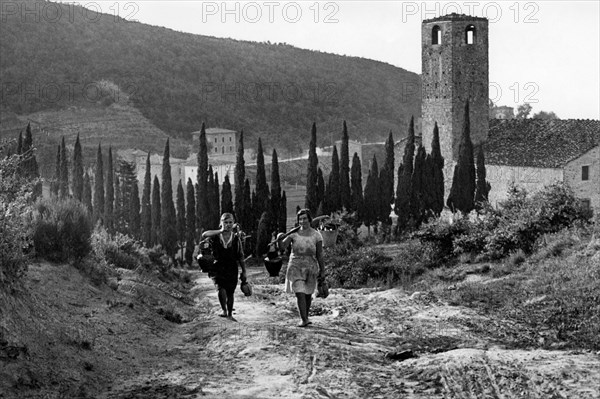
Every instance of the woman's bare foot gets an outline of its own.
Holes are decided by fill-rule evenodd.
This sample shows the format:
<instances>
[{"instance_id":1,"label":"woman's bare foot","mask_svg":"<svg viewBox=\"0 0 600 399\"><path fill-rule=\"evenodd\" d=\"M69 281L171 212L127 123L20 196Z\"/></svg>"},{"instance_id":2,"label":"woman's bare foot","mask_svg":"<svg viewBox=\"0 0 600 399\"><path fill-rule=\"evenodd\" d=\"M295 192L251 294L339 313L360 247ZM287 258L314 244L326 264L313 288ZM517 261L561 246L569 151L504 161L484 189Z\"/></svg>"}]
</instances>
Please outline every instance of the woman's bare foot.
<instances>
[{"instance_id":1,"label":"woman's bare foot","mask_svg":"<svg viewBox=\"0 0 600 399\"><path fill-rule=\"evenodd\" d=\"M309 323L308 321L303 321L299 323L298 326L299 327L306 327L310 324Z\"/></svg>"},{"instance_id":2,"label":"woman's bare foot","mask_svg":"<svg viewBox=\"0 0 600 399\"><path fill-rule=\"evenodd\" d=\"M228 317L228 315L226 311L223 311L220 315L219 313L219 317Z\"/></svg>"},{"instance_id":3,"label":"woman's bare foot","mask_svg":"<svg viewBox=\"0 0 600 399\"><path fill-rule=\"evenodd\" d=\"M237 320L231 315L230 315L226 317L228 318L228 319L232 321L237 322Z\"/></svg>"}]
</instances>

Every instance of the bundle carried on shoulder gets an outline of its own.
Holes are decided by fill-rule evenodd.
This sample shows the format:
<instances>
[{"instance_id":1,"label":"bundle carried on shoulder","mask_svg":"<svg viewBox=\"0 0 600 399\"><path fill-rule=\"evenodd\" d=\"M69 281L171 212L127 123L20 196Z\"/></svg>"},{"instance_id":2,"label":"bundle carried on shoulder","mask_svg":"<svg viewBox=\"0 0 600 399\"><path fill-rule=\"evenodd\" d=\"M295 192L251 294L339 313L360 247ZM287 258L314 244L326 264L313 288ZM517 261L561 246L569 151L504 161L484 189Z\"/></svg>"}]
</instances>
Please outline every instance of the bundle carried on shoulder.
<instances>
[{"instance_id":1,"label":"bundle carried on shoulder","mask_svg":"<svg viewBox=\"0 0 600 399\"><path fill-rule=\"evenodd\" d=\"M212 246L212 241L210 238L206 238L199 243L199 255L197 256L197 260L202 272L209 273L209 275L214 272L215 257L213 253Z\"/></svg>"}]
</instances>

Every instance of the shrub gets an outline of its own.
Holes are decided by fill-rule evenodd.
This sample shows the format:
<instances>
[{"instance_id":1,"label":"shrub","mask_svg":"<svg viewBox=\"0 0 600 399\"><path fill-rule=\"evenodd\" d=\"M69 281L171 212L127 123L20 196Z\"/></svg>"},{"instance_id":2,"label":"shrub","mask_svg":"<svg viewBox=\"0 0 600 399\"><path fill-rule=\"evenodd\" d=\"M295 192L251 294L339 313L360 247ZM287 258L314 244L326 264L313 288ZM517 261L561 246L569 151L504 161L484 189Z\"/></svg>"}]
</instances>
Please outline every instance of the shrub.
<instances>
[{"instance_id":1,"label":"shrub","mask_svg":"<svg viewBox=\"0 0 600 399\"><path fill-rule=\"evenodd\" d=\"M16 172L22 157L16 155L4 158L2 154L3 147L0 143L0 284L11 284L17 281L27 270L28 250L31 244L30 237L25 219L29 213L29 204L36 181L27 181L20 177Z\"/></svg>"},{"instance_id":2,"label":"shrub","mask_svg":"<svg viewBox=\"0 0 600 399\"><path fill-rule=\"evenodd\" d=\"M66 261L70 259L80 259L86 256L91 250L90 240L92 231L92 227L89 215L84 205L80 202L73 199L60 199L53 198L40 200L35 204L32 221L32 233L35 250L37 255L53 261Z\"/></svg>"}]
</instances>

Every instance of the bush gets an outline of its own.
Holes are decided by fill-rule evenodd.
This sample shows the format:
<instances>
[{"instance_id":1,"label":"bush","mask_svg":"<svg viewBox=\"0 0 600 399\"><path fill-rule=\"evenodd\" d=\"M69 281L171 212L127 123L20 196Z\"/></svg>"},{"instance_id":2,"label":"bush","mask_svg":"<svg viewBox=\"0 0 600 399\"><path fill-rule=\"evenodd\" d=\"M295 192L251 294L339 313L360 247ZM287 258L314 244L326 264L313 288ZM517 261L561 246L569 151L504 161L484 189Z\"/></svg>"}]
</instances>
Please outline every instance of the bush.
<instances>
[{"instance_id":1,"label":"bush","mask_svg":"<svg viewBox=\"0 0 600 399\"><path fill-rule=\"evenodd\" d=\"M29 202L31 198L36 181L28 181L20 178L16 171L22 158L16 155L5 158L2 154L3 148L0 144L0 284L11 284L17 281L27 270L28 250L31 245L31 241L26 222L30 207Z\"/></svg>"},{"instance_id":2,"label":"bush","mask_svg":"<svg viewBox=\"0 0 600 399\"><path fill-rule=\"evenodd\" d=\"M86 256L91 250L90 240L92 231L92 226L88 212L82 203L73 199L60 199L53 198L39 200L34 207L32 222L32 234L36 255L52 261L66 261L72 259L80 259Z\"/></svg>"},{"instance_id":3,"label":"bush","mask_svg":"<svg viewBox=\"0 0 600 399\"><path fill-rule=\"evenodd\" d=\"M331 287L354 288L364 287L369 280L375 280L384 281L393 268L389 262L391 258L384 256L382 252L372 248L360 248L341 257L328 249L325 250L326 278Z\"/></svg>"},{"instance_id":4,"label":"bush","mask_svg":"<svg viewBox=\"0 0 600 399\"><path fill-rule=\"evenodd\" d=\"M486 259L500 259L520 250L527 254L532 252L539 237L545 234L556 232L578 223L588 223L592 215L582 207L580 202L566 185L559 183L549 186L529 197L526 191L515 187L511 188L508 199L500 204L499 211L487 207L471 218L463 217L453 222L442 219L438 219L424 226L412 236L435 245L439 259L446 261L462 253L480 254Z\"/></svg>"}]
</instances>

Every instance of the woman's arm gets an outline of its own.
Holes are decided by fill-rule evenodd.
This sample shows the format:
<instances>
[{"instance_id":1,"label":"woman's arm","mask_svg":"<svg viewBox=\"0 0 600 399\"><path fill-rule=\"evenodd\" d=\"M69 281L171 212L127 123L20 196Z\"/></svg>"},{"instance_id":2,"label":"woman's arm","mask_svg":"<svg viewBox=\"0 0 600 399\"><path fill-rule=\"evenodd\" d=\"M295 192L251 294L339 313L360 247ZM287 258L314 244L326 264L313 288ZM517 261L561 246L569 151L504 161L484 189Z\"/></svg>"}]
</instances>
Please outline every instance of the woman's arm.
<instances>
[{"instance_id":1,"label":"woman's arm","mask_svg":"<svg viewBox=\"0 0 600 399\"><path fill-rule=\"evenodd\" d=\"M219 235L220 234L223 232L223 229L218 229L220 230L208 230L203 232L202 234L202 238L207 238Z\"/></svg>"},{"instance_id":2,"label":"woman's arm","mask_svg":"<svg viewBox=\"0 0 600 399\"><path fill-rule=\"evenodd\" d=\"M238 262L242 270L242 272L240 276L240 280L243 282L247 280L247 275L245 261L241 238L239 236L237 237L238 241Z\"/></svg>"}]
</instances>

